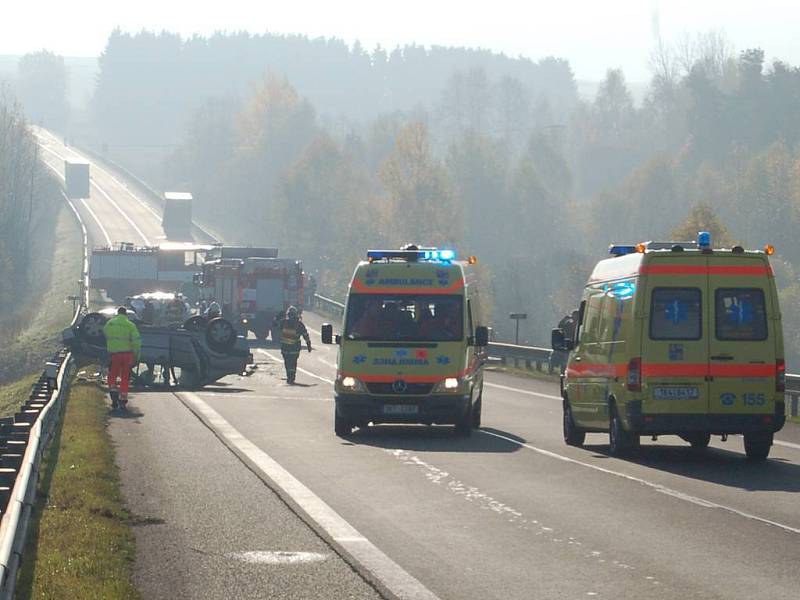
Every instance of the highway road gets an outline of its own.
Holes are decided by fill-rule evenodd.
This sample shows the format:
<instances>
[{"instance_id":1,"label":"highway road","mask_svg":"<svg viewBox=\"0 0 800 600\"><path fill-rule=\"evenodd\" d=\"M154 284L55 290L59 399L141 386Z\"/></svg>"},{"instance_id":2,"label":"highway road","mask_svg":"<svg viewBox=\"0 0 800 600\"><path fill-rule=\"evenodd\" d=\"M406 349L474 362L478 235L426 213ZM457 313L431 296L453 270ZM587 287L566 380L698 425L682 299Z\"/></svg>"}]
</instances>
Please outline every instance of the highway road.
<instances>
[{"instance_id":1,"label":"highway road","mask_svg":"<svg viewBox=\"0 0 800 600\"><path fill-rule=\"evenodd\" d=\"M674 436L644 443L638 457L622 460L607 455L607 436L588 434L586 448L566 447L561 439L561 411L556 382L487 373L482 428L467 439L456 438L450 427L380 426L357 432L346 440L333 435L332 381L335 375L336 348L319 344L320 316L306 313L316 351L302 354L297 386L286 385L276 348L253 347L258 367L251 376L233 376L199 392L135 393L129 417L111 419L126 500L138 520L136 582L147 598L369 598L393 594L399 597L456 599L519 598L797 598L800 573L796 560L800 547L800 435L793 424L786 427L766 464L746 461L740 438L713 442L709 451L698 453ZM98 182L122 210L93 197L92 207L103 227L86 222L96 240L104 228L113 239L132 239L131 220L146 237L159 237L158 220L121 185L99 175Z\"/></svg>"}]
</instances>

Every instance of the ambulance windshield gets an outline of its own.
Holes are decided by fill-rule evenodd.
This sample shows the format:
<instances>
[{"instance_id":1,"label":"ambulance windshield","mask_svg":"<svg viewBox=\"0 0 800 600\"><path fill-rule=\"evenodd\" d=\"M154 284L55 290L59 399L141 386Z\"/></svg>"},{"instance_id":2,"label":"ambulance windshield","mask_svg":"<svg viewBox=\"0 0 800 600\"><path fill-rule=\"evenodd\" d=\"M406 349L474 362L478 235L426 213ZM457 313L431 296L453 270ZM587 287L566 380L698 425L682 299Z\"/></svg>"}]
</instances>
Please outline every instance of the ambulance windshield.
<instances>
[{"instance_id":1,"label":"ambulance windshield","mask_svg":"<svg viewBox=\"0 0 800 600\"><path fill-rule=\"evenodd\" d=\"M401 295L355 294L350 296L348 304L345 337L352 340L377 341L456 341L463 339L463 300L462 296L440 295Z\"/></svg>"}]
</instances>

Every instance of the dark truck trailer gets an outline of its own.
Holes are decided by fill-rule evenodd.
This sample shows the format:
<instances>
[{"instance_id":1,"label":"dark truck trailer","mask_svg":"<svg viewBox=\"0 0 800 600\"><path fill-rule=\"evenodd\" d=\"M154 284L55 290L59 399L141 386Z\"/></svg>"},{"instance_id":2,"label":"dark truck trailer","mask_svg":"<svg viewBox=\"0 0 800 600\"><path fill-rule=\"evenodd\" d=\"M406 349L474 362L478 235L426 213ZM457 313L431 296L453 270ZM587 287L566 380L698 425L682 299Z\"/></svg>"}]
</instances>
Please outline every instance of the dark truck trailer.
<instances>
[{"instance_id":1,"label":"dark truck trailer","mask_svg":"<svg viewBox=\"0 0 800 600\"><path fill-rule=\"evenodd\" d=\"M90 194L90 170L88 162L80 159L65 159L65 181L68 199L80 199L89 198Z\"/></svg>"},{"instance_id":2,"label":"dark truck trailer","mask_svg":"<svg viewBox=\"0 0 800 600\"><path fill-rule=\"evenodd\" d=\"M162 221L162 227L168 239L179 240L190 240L192 236L191 230L192 226L192 194L187 192L164 192L164 207Z\"/></svg>"}]
</instances>

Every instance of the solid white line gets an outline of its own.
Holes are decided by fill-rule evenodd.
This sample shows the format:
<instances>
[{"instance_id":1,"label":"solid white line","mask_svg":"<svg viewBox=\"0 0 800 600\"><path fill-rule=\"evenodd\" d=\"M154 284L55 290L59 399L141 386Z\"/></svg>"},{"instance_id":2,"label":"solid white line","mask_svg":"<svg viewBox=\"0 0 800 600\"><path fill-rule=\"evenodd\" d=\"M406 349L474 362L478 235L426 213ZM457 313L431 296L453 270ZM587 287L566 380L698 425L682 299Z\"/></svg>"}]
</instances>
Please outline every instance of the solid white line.
<instances>
[{"instance_id":1,"label":"solid white line","mask_svg":"<svg viewBox=\"0 0 800 600\"><path fill-rule=\"evenodd\" d=\"M539 397L556 400L562 400L561 396L557 396L540 393L513 387L499 384L491 383L484 380L484 385L491 388L495 388L518 393L528 395Z\"/></svg>"},{"instance_id":2,"label":"solid white line","mask_svg":"<svg viewBox=\"0 0 800 600\"><path fill-rule=\"evenodd\" d=\"M90 206L86 199L81 199L82 204L89 213L93 218L100 229L102 233L106 240L106 242L109 247L112 246L112 241L107 231L102 223L96 214Z\"/></svg>"},{"instance_id":3,"label":"solid white line","mask_svg":"<svg viewBox=\"0 0 800 600\"><path fill-rule=\"evenodd\" d=\"M117 210L120 214L134 229L141 238L146 246L150 246L151 245L150 241L136 224L121 208L96 182L92 180L91 183Z\"/></svg>"},{"instance_id":4,"label":"solid white line","mask_svg":"<svg viewBox=\"0 0 800 600\"><path fill-rule=\"evenodd\" d=\"M315 374L298 366L297 369L300 372L304 374L322 381L331 385L333 385L334 381L330 379L325 378ZM257 351L265 355L271 359L277 362L281 363L283 362L282 358L277 357L262 348L258 348Z\"/></svg>"},{"instance_id":5,"label":"solid white line","mask_svg":"<svg viewBox=\"0 0 800 600\"><path fill-rule=\"evenodd\" d=\"M217 435L227 446L255 472L262 475L276 487L279 494L297 506L347 554L358 563L382 586L398 598L413 600L438 600L437 596L372 543L321 499L265 452L246 438L196 394L189 392L178 392L177 397Z\"/></svg>"},{"instance_id":6,"label":"solid white line","mask_svg":"<svg viewBox=\"0 0 800 600\"><path fill-rule=\"evenodd\" d=\"M81 200L86 209L93 218L105 238L108 245L111 246L112 242L110 237L107 231L97 216L86 201L86 198ZM43 164L54 172L59 177L64 181L66 177L62 174L54 167L45 161L42 161Z\"/></svg>"},{"instance_id":7,"label":"solid white line","mask_svg":"<svg viewBox=\"0 0 800 600\"><path fill-rule=\"evenodd\" d=\"M724 505L678 491L660 484L648 481L644 479L571 458L560 454L519 441L507 436L484 430L476 430L480 433L502 439L508 442L533 451L542 455L558 460L576 465L643 485L663 494L706 508L712 508L721 510L755 521L776 527L792 533L800 534L800 529L755 515Z\"/></svg>"},{"instance_id":8,"label":"solid white line","mask_svg":"<svg viewBox=\"0 0 800 600\"><path fill-rule=\"evenodd\" d=\"M773 444L776 445L789 448L796 449L800 450L800 444L778 440L773 440Z\"/></svg>"}]
</instances>

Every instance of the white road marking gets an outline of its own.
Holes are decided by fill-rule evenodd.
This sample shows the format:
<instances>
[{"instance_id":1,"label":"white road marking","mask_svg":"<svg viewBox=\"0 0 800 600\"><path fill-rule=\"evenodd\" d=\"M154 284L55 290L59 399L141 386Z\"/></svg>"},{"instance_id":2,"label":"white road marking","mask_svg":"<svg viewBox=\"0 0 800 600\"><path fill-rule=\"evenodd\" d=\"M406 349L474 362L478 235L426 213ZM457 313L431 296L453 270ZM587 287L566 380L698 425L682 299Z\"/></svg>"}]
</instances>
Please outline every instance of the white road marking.
<instances>
[{"instance_id":1,"label":"white road marking","mask_svg":"<svg viewBox=\"0 0 800 600\"><path fill-rule=\"evenodd\" d=\"M108 245L111 246L112 242L108 233L101 221L86 201L86 199L82 199L81 201L83 205L92 217L105 238ZM63 180L65 180L65 176L58 171L55 167L44 161L43 164L49 168L59 177Z\"/></svg>"},{"instance_id":2,"label":"white road marking","mask_svg":"<svg viewBox=\"0 0 800 600\"><path fill-rule=\"evenodd\" d=\"M558 396L540 393L513 387L499 384L491 383L484 380L484 386L492 388L502 389L507 391L511 391L517 393L550 399L557 400L562 400L561 396Z\"/></svg>"},{"instance_id":3,"label":"white road marking","mask_svg":"<svg viewBox=\"0 0 800 600\"><path fill-rule=\"evenodd\" d=\"M568 457L530 444L521 442L510 437L500 434L484 430L476 430L480 433L498 438L548 457L576 465L643 485L663 494L706 508L718 509L755 521L776 527L792 533L800 534L800 529L724 505L708 500L687 494L647 480Z\"/></svg>"},{"instance_id":4,"label":"white road marking","mask_svg":"<svg viewBox=\"0 0 800 600\"><path fill-rule=\"evenodd\" d=\"M437 596L367 539L328 505L265 452L246 438L218 413L202 400L198 395L191 392L179 392L175 395L198 417L256 474L266 481L287 501L296 506L344 552L367 572L367 577L398 598L405 600L439 600Z\"/></svg>"},{"instance_id":5,"label":"white road marking","mask_svg":"<svg viewBox=\"0 0 800 600\"><path fill-rule=\"evenodd\" d=\"M279 564L298 564L324 561L328 558L327 554L312 552L284 551L246 551L228 553L224 556L249 563L278 565Z\"/></svg>"},{"instance_id":6,"label":"white road marking","mask_svg":"<svg viewBox=\"0 0 800 600\"><path fill-rule=\"evenodd\" d=\"M776 445L789 448L800 450L800 444L793 443L780 440L773 440L773 444Z\"/></svg>"},{"instance_id":7,"label":"white road marking","mask_svg":"<svg viewBox=\"0 0 800 600\"><path fill-rule=\"evenodd\" d=\"M122 209L96 182L92 180L91 183L117 210L120 214L133 228L142 239L146 246L150 246L151 242L138 226L136 224Z\"/></svg>"},{"instance_id":8,"label":"white road marking","mask_svg":"<svg viewBox=\"0 0 800 600\"><path fill-rule=\"evenodd\" d=\"M325 359L321 358L317 358L318 361L332 368L336 369L337 365L334 363Z\"/></svg>"},{"instance_id":9,"label":"white road marking","mask_svg":"<svg viewBox=\"0 0 800 600\"><path fill-rule=\"evenodd\" d=\"M298 366L297 369L300 372L304 374L322 381L331 385L335 384L333 380L322 377L302 368ZM282 358L279 358L262 348L258 348L257 351L265 355L274 361L281 363L283 362Z\"/></svg>"}]
</instances>

